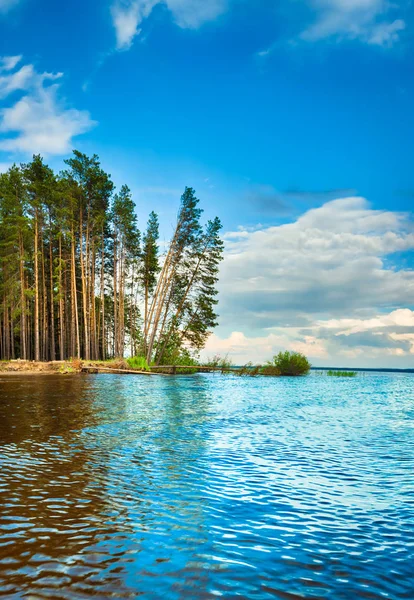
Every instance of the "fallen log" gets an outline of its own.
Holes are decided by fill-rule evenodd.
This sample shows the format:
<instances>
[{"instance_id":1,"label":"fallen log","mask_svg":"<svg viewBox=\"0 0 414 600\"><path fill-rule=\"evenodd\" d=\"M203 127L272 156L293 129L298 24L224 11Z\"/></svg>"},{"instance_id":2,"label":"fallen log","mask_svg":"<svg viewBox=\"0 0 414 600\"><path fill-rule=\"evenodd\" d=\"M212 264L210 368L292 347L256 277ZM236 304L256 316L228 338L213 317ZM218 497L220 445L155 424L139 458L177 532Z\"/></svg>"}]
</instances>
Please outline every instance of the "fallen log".
<instances>
[{"instance_id":1,"label":"fallen log","mask_svg":"<svg viewBox=\"0 0 414 600\"><path fill-rule=\"evenodd\" d=\"M167 373L159 373L146 371L142 371L122 369L110 368L106 367L94 366L82 366L82 372L93 372L97 373L101 372L121 374L125 374L144 375L151 376L155 375L168 377L171 375Z\"/></svg>"}]
</instances>

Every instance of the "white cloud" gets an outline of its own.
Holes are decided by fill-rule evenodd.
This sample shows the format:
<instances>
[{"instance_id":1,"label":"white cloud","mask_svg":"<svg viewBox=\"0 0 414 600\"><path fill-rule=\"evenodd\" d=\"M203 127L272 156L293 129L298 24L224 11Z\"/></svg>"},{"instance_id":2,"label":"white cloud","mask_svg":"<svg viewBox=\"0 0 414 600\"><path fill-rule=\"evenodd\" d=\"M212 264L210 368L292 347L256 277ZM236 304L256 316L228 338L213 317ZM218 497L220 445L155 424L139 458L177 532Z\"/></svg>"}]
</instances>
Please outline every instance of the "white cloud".
<instances>
[{"instance_id":1,"label":"white cloud","mask_svg":"<svg viewBox=\"0 0 414 600\"><path fill-rule=\"evenodd\" d=\"M112 18L116 33L117 45L117 49L128 49L132 43L133 39L140 31L139 26L143 19L149 15L153 7L157 2L157 0L116 0L111 9Z\"/></svg>"},{"instance_id":2,"label":"white cloud","mask_svg":"<svg viewBox=\"0 0 414 600\"><path fill-rule=\"evenodd\" d=\"M402 309L371 319L341 319L334 321L320 321L307 328L308 333L304 333L300 328L280 327L273 332L262 336L246 336L244 332L234 331L227 337L221 337L213 333L208 340L202 355L206 358L217 354L230 357L237 365L251 361L257 364L262 364L280 351L289 350L303 353L314 363L327 366L352 364L360 366L388 366L389 357L397 357L398 361L393 363L395 367L412 367L412 356L414 352L414 331L400 333L402 325L396 325L395 320L400 323L398 314L405 315L403 322L410 323L409 327L414 330L414 311ZM343 343L343 335L352 337L357 332L374 332L364 337L359 336L348 345ZM342 329L351 323L357 324L356 329L344 334ZM383 332L377 330L377 326L387 330ZM331 335L325 335L328 329L332 330ZM401 358L405 358L405 362L401 364ZM392 331L393 326L397 331Z\"/></svg>"},{"instance_id":3,"label":"white cloud","mask_svg":"<svg viewBox=\"0 0 414 600\"><path fill-rule=\"evenodd\" d=\"M209 351L233 351L241 357L261 355L261 361L272 352L282 348L304 351L311 357L332 357L347 358L358 356L358 348L367 346L364 356L380 361L386 356L407 355L410 351L410 341L394 335L414 333L414 313L408 308L414 304L414 271L397 267L392 261L392 253L414 251L414 225L407 214L388 211L373 210L364 198L352 197L331 201L318 208L307 211L292 223L250 231L234 231L226 233L226 253L221 272L219 313L221 325L212 341L209 346ZM234 337L235 330L240 337Z\"/></svg>"},{"instance_id":4,"label":"white cloud","mask_svg":"<svg viewBox=\"0 0 414 600\"><path fill-rule=\"evenodd\" d=\"M14 69L17 65L22 59L22 55L17 55L13 56L5 56L0 59L0 70L4 70L8 71Z\"/></svg>"},{"instance_id":5,"label":"white cloud","mask_svg":"<svg viewBox=\"0 0 414 600\"><path fill-rule=\"evenodd\" d=\"M7 66L0 70L0 98L3 98L15 91L21 91L26 90L37 81L39 76L36 74L32 65L26 65L13 73L8 73L1 76L1 72L7 70L8 71L14 68L13 66L9 68ZM7 57L2 60L6 61L16 57ZM13 64L11 60L10 64Z\"/></svg>"},{"instance_id":6,"label":"white cloud","mask_svg":"<svg viewBox=\"0 0 414 600\"><path fill-rule=\"evenodd\" d=\"M23 92L23 96L18 99L8 107L4 108L0 111L0 150L11 152L55 154L62 154L71 150L72 138L87 131L95 124L91 119L88 112L66 107L64 101L60 96L60 84L50 83L62 77L63 73L38 73L32 64L22 66L16 72L15 68L20 61L21 57L3 57L0 72L0 97L6 98L15 92Z\"/></svg>"},{"instance_id":7,"label":"white cloud","mask_svg":"<svg viewBox=\"0 0 414 600\"><path fill-rule=\"evenodd\" d=\"M289 348L291 341L285 331L279 335L274 333L263 336L249 337L242 332L238 331L234 331L226 338L222 338L215 334L212 334L207 341L203 354L206 358L218 354L222 356L228 355L237 364L244 364L250 361L257 363L263 363L270 358L280 350Z\"/></svg>"},{"instance_id":8,"label":"white cloud","mask_svg":"<svg viewBox=\"0 0 414 600\"><path fill-rule=\"evenodd\" d=\"M406 25L404 21L400 19L396 19L395 21L387 23L381 23L374 27L368 40L370 44L382 46L391 46L399 40L399 33L405 29Z\"/></svg>"},{"instance_id":9,"label":"white cloud","mask_svg":"<svg viewBox=\"0 0 414 600\"><path fill-rule=\"evenodd\" d=\"M223 13L227 7L227 0L116 0L111 8L112 18L116 33L117 49L122 50L128 49L131 45L135 36L140 33L140 25L145 18L148 17L155 5L160 4L164 5L170 10L177 25L183 28L197 28L206 22L213 20Z\"/></svg>"},{"instance_id":10,"label":"white cloud","mask_svg":"<svg viewBox=\"0 0 414 600\"><path fill-rule=\"evenodd\" d=\"M318 324L326 328L338 330L336 335L343 335L347 336L357 333L384 328L401 327L414 327L414 312L409 309L398 309L388 314L382 315L377 315L376 317L368 319L335 319L324 322Z\"/></svg>"},{"instance_id":11,"label":"white cloud","mask_svg":"<svg viewBox=\"0 0 414 600\"><path fill-rule=\"evenodd\" d=\"M356 39L372 45L391 46L399 40L399 34L405 27L405 23L401 18L393 19L391 16L398 7L393 3L386 0L310 0L310 4L316 15L314 23L302 32L301 38L308 41L314 41L334 37L338 39Z\"/></svg>"},{"instance_id":12,"label":"white cloud","mask_svg":"<svg viewBox=\"0 0 414 600\"><path fill-rule=\"evenodd\" d=\"M206 22L214 20L226 10L227 6L227 0L166 0L166 4L173 15L176 22L180 27L187 28L198 28Z\"/></svg>"}]
</instances>

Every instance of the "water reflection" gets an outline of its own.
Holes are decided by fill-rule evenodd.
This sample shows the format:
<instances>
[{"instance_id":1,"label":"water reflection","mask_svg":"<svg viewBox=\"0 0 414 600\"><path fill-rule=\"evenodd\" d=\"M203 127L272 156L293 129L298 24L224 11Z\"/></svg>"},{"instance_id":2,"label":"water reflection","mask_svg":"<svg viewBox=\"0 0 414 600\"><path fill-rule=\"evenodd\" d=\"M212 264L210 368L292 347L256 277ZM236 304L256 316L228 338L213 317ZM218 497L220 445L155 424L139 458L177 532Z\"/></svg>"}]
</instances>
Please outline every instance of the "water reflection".
<instances>
[{"instance_id":1,"label":"water reflection","mask_svg":"<svg viewBox=\"0 0 414 600\"><path fill-rule=\"evenodd\" d=\"M145 379L104 375L83 377L43 376L0 378L0 596L8 598L195 598L232 597L259 598L409 598L413 586L414 522L412 473L414 465L414 390L410 376L368 376L361 380L334 381L316 376L298 380L248 380L208 376Z\"/></svg>"}]
</instances>

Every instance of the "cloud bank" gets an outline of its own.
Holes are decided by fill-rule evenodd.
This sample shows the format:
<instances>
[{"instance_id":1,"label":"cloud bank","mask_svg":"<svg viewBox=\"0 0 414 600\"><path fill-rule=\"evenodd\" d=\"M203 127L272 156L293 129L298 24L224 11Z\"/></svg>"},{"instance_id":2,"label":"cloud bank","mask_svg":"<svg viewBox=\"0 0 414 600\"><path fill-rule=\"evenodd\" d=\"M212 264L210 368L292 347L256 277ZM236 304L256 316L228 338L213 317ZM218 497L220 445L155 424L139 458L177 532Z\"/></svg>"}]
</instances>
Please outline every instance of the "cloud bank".
<instances>
[{"instance_id":1,"label":"cloud bank","mask_svg":"<svg viewBox=\"0 0 414 600\"><path fill-rule=\"evenodd\" d=\"M381 361L385 367L389 357L405 356L408 362L412 360L414 340L414 314L411 310L414 296L414 272L410 269L398 269L393 259L397 253L406 253L414 250L414 225L409 215L390 211L373 210L364 198L350 197L331 201L300 216L295 222L254 231L240 230L226 233L226 254L221 273L220 301L221 327L218 334L210 339L207 352L230 351L241 358L263 360L275 350L286 347L306 352L311 357L343 363L360 356L362 347L365 359Z\"/></svg>"}]
</instances>

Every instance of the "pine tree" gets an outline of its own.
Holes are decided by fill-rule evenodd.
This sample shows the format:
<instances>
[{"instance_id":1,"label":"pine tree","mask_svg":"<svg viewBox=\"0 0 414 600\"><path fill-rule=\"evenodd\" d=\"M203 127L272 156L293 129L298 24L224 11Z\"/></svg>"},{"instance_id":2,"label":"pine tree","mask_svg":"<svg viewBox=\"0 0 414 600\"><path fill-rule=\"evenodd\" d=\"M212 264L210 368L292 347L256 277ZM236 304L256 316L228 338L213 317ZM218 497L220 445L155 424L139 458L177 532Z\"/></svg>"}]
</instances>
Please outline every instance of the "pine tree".
<instances>
[{"instance_id":1,"label":"pine tree","mask_svg":"<svg viewBox=\"0 0 414 600\"><path fill-rule=\"evenodd\" d=\"M84 154L75 150L73 158L64 161L70 168L64 174L73 184L78 207L79 256L80 261L82 300L83 332L83 354L87 360L91 358L98 358L98 339L95 296L97 252L103 242L102 237L102 231L105 225L110 198L114 187L109 175L101 169L98 157L94 155L90 158Z\"/></svg>"},{"instance_id":2,"label":"pine tree","mask_svg":"<svg viewBox=\"0 0 414 600\"><path fill-rule=\"evenodd\" d=\"M130 268L140 255L140 233L137 226L137 218L135 212L135 206L128 187L123 185L119 194L115 195L111 212L113 227L113 258L114 306L114 350L115 356L123 356L125 345L125 324L126 290L127 283L130 276Z\"/></svg>"},{"instance_id":3,"label":"pine tree","mask_svg":"<svg viewBox=\"0 0 414 600\"><path fill-rule=\"evenodd\" d=\"M157 276L160 270L159 259L159 249L158 245L159 233L159 226L157 214L153 210L150 214L146 231L143 238L143 243L141 267L139 274L141 284L142 284L144 296L144 310L143 333L143 339L146 340L148 329L148 317L149 301L155 289L157 281ZM143 350L146 354L146 349L144 346Z\"/></svg>"}]
</instances>

